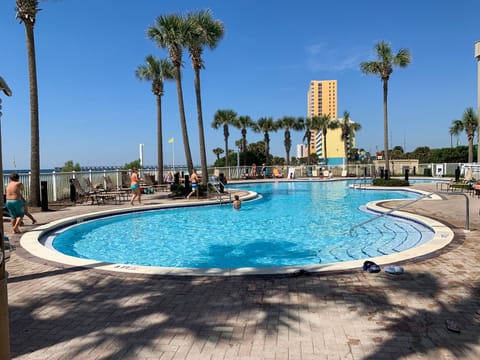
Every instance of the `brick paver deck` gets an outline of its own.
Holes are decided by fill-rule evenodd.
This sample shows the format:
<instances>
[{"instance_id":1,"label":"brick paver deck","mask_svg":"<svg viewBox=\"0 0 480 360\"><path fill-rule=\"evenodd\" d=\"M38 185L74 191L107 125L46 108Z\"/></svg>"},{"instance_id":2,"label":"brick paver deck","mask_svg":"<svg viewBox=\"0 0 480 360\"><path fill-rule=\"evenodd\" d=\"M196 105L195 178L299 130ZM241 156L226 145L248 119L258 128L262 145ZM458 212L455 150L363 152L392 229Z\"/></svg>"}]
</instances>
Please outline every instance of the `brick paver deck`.
<instances>
[{"instance_id":1,"label":"brick paver deck","mask_svg":"<svg viewBox=\"0 0 480 360\"><path fill-rule=\"evenodd\" d=\"M449 201L419 202L404 210L428 215L454 226L456 235L454 242L434 256L402 264L405 269L404 275L368 274L360 270L327 274L306 274L295 276L209 277L189 277L179 278L156 276L113 274L91 269L58 266L34 257L19 247L7 262L10 317L11 354L13 359L213 359L303 359L480 359L480 238L479 199L470 196L470 232L464 232L465 218L465 199L452 196ZM99 208L84 205L57 211L35 213L40 223ZM444 323L450 319L456 321L461 329L460 333L450 332ZM17 244L19 238L9 233L9 225L5 222L7 234Z\"/></svg>"}]
</instances>

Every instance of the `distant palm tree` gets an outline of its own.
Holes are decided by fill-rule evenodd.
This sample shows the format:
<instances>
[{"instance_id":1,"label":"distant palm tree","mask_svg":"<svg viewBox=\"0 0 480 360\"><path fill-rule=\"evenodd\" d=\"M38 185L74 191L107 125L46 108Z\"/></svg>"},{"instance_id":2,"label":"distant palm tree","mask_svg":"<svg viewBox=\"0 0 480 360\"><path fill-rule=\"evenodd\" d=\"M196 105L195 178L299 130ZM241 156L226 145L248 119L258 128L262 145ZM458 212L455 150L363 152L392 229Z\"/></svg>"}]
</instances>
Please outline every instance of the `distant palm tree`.
<instances>
[{"instance_id":1,"label":"distant palm tree","mask_svg":"<svg viewBox=\"0 0 480 360\"><path fill-rule=\"evenodd\" d=\"M237 128L241 129L242 139L241 151L245 153L246 155L247 148L247 142L246 138L247 132L247 128L249 128L253 127L255 123L254 122L249 116L241 116L237 118L236 119L233 125ZM246 162L246 156L245 154L244 158Z\"/></svg>"},{"instance_id":2,"label":"distant palm tree","mask_svg":"<svg viewBox=\"0 0 480 360\"><path fill-rule=\"evenodd\" d=\"M36 19L36 15L40 9L38 8L39 2L36 0L16 0L16 16L25 26L29 76L30 104L31 132L31 160L30 197L31 206L40 206L40 157L39 134L39 118L38 95L37 75L34 34L34 26Z\"/></svg>"},{"instance_id":3,"label":"distant palm tree","mask_svg":"<svg viewBox=\"0 0 480 360\"><path fill-rule=\"evenodd\" d=\"M203 47L207 45L210 49L214 49L222 38L224 33L224 25L219 21L213 19L210 10L202 10L188 15L186 19L192 26L192 30L186 34L185 44L189 50L193 68L195 73L195 88L197 108L200 151L202 174L206 174L202 178L202 183L207 184L208 180L208 174L205 141L201 99L200 70L204 68L204 64L202 59Z\"/></svg>"},{"instance_id":4,"label":"distant palm tree","mask_svg":"<svg viewBox=\"0 0 480 360\"><path fill-rule=\"evenodd\" d=\"M181 72L183 48L187 34L192 30L192 25L181 16L177 15L170 15L166 16L159 16L156 20L155 24L149 27L147 31L149 38L155 41L159 47L168 49L170 58L173 64L177 90L178 103L180 116L180 122L182 133L186 162L189 173L193 172L193 164L189 141L187 125L186 121L181 78Z\"/></svg>"},{"instance_id":5,"label":"distant palm tree","mask_svg":"<svg viewBox=\"0 0 480 360\"><path fill-rule=\"evenodd\" d=\"M239 150L240 152L242 149L243 143L243 139L239 139L235 141L235 145Z\"/></svg>"},{"instance_id":6,"label":"distant palm tree","mask_svg":"<svg viewBox=\"0 0 480 360\"><path fill-rule=\"evenodd\" d=\"M174 80L174 72L172 63L167 59L158 60L154 55L148 55L145 60L146 64L138 66L135 72L136 77L142 80L152 81L152 93L156 96L157 112L157 155L158 177L159 184L163 184L163 169L164 165L163 160L163 147L162 124L162 101L161 99L164 93L164 80Z\"/></svg>"},{"instance_id":7,"label":"distant palm tree","mask_svg":"<svg viewBox=\"0 0 480 360\"><path fill-rule=\"evenodd\" d=\"M341 128L341 139L344 145L345 165L348 166L348 162L350 151L349 151L352 147L353 143L353 139L355 135L355 132L361 130L361 125L350 120L350 115L348 111L344 111L343 119L335 120L332 124L332 128Z\"/></svg>"},{"instance_id":8,"label":"distant palm tree","mask_svg":"<svg viewBox=\"0 0 480 360\"><path fill-rule=\"evenodd\" d=\"M454 120L450 129L450 133L454 135L458 135L462 132L465 131L467 135L468 143L468 162L471 163L473 162L473 144L475 133L477 129L479 124L477 115L472 107L468 107L464 112L461 120Z\"/></svg>"},{"instance_id":9,"label":"distant palm tree","mask_svg":"<svg viewBox=\"0 0 480 360\"><path fill-rule=\"evenodd\" d=\"M225 162L225 166L228 167L228 153L229 155L228 147L229 125L233 125L236 121L237 113L232 110L219 110L214 114L214 119L212 123L212 128L217 129L223 127L225 146L225 155L226 153Z\"/></svg>"},{"instance_id":10,"label":"distant palm tree","mask_svg":"<svg viewBox=\"0 0 480 360\"><path fill-rule=\"evenodd\" d=\"M363 62L360 65L362 73L369 74L379 75L383 83L383 96L384 118L384 147L385 169L388 173L389 171L388 140L388 113L387 109L388 89L388 82L393 70L394 66L398 66L403 68L408 66L411 61L411 57L410 52L406 49L400 49L396 55L393 55L391 47L388 43L381 41L375 45L375 49L378 60L377 61Z\"/></svg>"},{"instance_id":11,"label":"distant palm tree","mask_svg":"<svg viewBox=\"0 0 480 360\"><path fill-rule=\"evenodd\" d=\"M461 123L461 121L459 120L455 120L452 122L452 126L449 128L449 132L451 139L451 148L453 148L453 136L457 137L456 138L456 146L460 145L459 144L459 136L458 136L461 131L458 128L458 124L455 123L457 122Z\"/></svg>"},{"instance_id":12,"label":"distant palm tree","mask_svg":"<svg viewBox=\"0 0 480 360\"><path fill-rule=\"evenodd\" d=\"M312 133L313 131L317 131L320 129L319 122L320 117L318 116L313 116L315 117L310 117L306 118L303 122L303 129L306 129L305 133L302 140L307 142L307 165L310 165L310 160L311 150L310 152L311 142Z\"/></svg>"},{"instance_id":13,"label":"distant palm tree","mask_svg":"<svg viewBox=\"0 0 480 360\"><path fill-rule=\"evenodd\" d=\"M303 126L302 119L288 116L286 116L276 121L276 125L278 129L284 129L284 143L286 154L286 165L288 166L290 163L290 157L291 145L292 145L290 129L295 130L302 130Z\"/></svg>"},{"instance_id":14,"label":"distant palm tree","mask_svg":"<svg viewBox=\"0 0 480 360\"><path fill-rule=\"evenodd\" d=\"M273 120L273 118L269 117L261 117L253 127L253 130L258 133L263 132L264 135L266 164L268 165L269 163L269 158L270 140L269 133L277 131L277 125Z\"/></svg>"},{"instance_id":15,"label":"distant palm tree","mask_svg":"<svg viewBox=\"0 0 480 360\"><path fill-rule=\"evenodd\" d=\"M217 160L221 159L220 158L220 156L224 151L223 149L216 147L218 148L214 148L213 151L213 153L217 156Z\"/></svg>"},{"instance_id":16,"label":"distant palm tree","mask_svg":"<svg viewBox=\"0 0 480 360\"><path fill-rule=\"evenodd\" d=\"M395 146L391 151L390 157L392 160L395 159L405 159L406 157L406 156L402 147L400 146Z\"/></svg>"}]
</instances>

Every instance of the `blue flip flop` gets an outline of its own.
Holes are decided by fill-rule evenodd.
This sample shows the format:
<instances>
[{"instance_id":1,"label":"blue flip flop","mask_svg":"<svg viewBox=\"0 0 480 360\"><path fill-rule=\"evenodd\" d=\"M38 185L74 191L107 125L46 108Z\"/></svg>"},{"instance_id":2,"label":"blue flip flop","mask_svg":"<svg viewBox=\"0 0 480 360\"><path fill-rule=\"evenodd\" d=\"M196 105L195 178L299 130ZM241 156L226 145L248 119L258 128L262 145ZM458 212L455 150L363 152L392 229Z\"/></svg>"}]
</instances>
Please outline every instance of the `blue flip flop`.
<instances>
[{"instance_id":1,"label":"blue flip flop","mask_svg":"<svg viewBox=\"0 0 480 360\"><path fill-rule=\"evenodd\" d=\"M371 261L365 261L363 265L363 269L364 271L368 271L370 273L377 273L381 271L381 268L375 263Z\"/></svg>"},{"instance_id":2,"label":"blue flip flop","mask_svg":"<svg viewBox=\"0 0 480 360\"><path fill-rule=\"evenodd\" d=\"M399 266L386 266L384 269L384 271L390 274L399 275L404 273L404 271L403 267Z\"/></svg>"},{"instance_id":3,"label":"blue flip flop","mask_svg":"<svg viewBox=\"0 0 480 360\"><path fill-rule=\"evenodd\" d=\"M363 270L366 271L370 268L370 266L374 265L375 263L371 261L365 261L363 265Z\"/></svg>"}]
</instances>

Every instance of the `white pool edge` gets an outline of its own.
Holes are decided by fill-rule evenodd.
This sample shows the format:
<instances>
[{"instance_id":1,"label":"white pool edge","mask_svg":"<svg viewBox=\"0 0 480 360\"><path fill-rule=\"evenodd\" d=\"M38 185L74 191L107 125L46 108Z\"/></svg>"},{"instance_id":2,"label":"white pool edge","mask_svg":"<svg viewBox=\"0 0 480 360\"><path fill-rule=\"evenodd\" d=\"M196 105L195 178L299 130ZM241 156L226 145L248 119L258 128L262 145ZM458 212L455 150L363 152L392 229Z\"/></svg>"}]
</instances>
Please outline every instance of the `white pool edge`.
<instances>
[{"instance_id":1,"label":"white pool edge","mask_svg":"<svg viewBox=\"0 0 480 360\"><path fill-rule=\"evenodd\" d=\"M48 248L39 241L45 233L72 223L106 216L130 212L160 209L166 208L194 206L218 203L214 201L206 201L193 204L189 202L180 202L173 204L167 204L145 205L141 207L137 207L109 210L74 216L54 221L36 228L24 234L20 240L21 247L34 256L45 260L70 266L79 267L93 268L105 271L135 274L155 275L190 276L233 276L256 275L290 274L302 270L313 273L361 269L366 259L324 264L298 266L247 268L205 268L207 269L160 267L107 263L69 256ZM438 221L424 216L398 211L394 211L392 215L417 222L432 229L434 233L433 238L429 241L416 247L397 253L367 259L380 265L391 264L405 261L428 255L445 247L454 239L454 233L450 228ZM381 213L391 212L391 210L377 205L386 200L381 200L366 204L368 209ZM249 195L241 197L243 201L255 198L257 194L249 191ZM435 195L434 198L419 201L442 199ZM418 193L427 194L423 191L413 190ZM406 188L402 190L413 191ZM399 199L388 199L390 201Z\"/></svg>"}]
</instances>

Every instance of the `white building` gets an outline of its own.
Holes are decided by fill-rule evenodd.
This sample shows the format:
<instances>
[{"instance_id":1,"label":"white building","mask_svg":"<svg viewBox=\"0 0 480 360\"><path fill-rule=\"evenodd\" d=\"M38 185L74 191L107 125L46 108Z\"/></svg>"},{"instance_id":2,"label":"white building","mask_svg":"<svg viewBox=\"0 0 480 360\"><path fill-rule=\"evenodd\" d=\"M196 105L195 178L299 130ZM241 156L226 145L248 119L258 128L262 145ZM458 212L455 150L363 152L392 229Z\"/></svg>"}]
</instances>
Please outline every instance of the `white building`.
<instances>
[{"instance_id":1,"label":"white building","mask_svg":"<svg viewBox=\"0 0 480 360\"><path fill-rule=\"evenodd\" d=\"M303 144L297 144L297 147L296 156L299 160L299 158L303 158L307 156L307 146Z\"/></svg>"}]
</instances>

